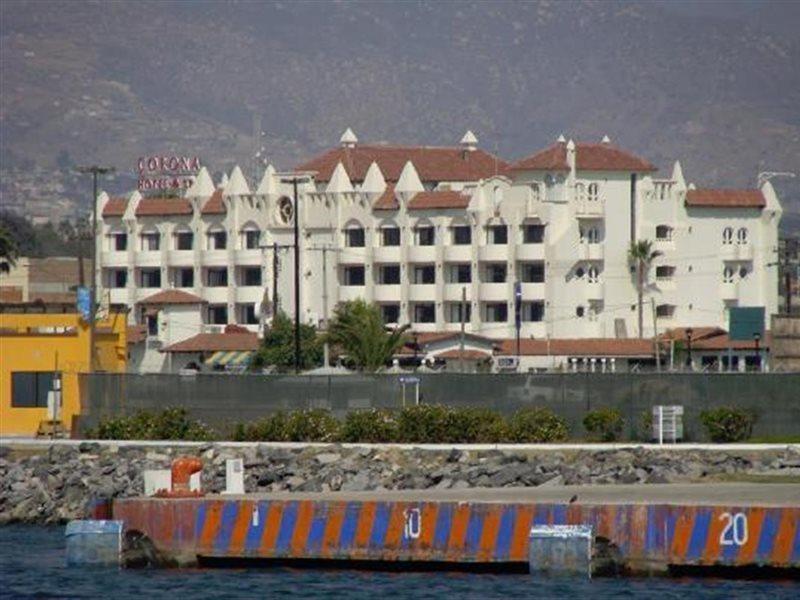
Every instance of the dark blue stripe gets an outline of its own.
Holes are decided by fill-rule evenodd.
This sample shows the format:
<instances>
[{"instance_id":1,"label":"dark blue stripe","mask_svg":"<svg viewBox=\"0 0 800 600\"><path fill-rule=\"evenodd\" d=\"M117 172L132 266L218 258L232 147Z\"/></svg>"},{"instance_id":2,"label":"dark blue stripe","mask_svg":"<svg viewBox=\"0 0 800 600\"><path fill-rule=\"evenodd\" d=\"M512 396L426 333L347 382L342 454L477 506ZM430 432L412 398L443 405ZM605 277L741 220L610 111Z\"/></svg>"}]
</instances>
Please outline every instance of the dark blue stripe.
<instances>
[{"instance_id":1,"label":"dark blue stripe","mask_svg":"<svg viewBox=\"0 0 800 600\"><path fill-rule=\"evenodd\" d=\"M792 553L790 558L792 565L796 566L800 566L800 524L795 524L795 535L793 543L793 548Z\"/></svg>"},{"instance_id":2,"label":"dark blue stripe","mask_svg":"<svg viewBox=\"0 0 800 600\"><path fill-rule=\"evenodd\" d=\"M567 505L560 504L553 506L553 524L562 525L567 523Z\"/></svg>"},{"instance_id":3,"label":"dark blue stripe","mask_svg":"<svg viewBox=\"0 0 800 600\"><path fill-rule=\"evenodd\" d=\"M447 544L449 539L452 522L453 505L449 503L440 503L436 525L433 545L435 549L444 552L447 548Z\"/></svg>"},{"instance_id":4,"label":"dark blue stripe","mask_svg":"<svg viewBox=\"0 0 800 600\"><path fill-rule=\"evenodd\" d=\"M781 512L779 509L770 509L766 511L760 535L755 558L756 562L769 562L771 559L771 555L775 540L779 527Z\"/></svg>"},{"instance_id":5,"label":"dark blue stripe","mask_svg":"<svg viewBox=\"0 0 800 600\"><path fill-rule=\"evenodd\" d=\"M258 524L254 526L252 511L250 517L250 524L245 539L245 554L257 554L259 550L266 520L269 504L265 502L259 502L254 505L254 509L258 511Z\"/></svg>"},{"instance_id":6,"label":"dark blue stripe","mask_svg":"<svg viewBox=\"0 0 800 600\"><path fill-rule=\"evenodd\" d=\"M290 548L292 538L294 533L299 505L298 501L292 501L284 504L279 531L275 545L275 553L288 552Z\"/></svg>"},{"instance_id":7,"label":"dark blue stripe","mask_svg":"<svg viewBox=\"0 0 800 600\"><path fill-rule=\"evenodd\" d=\"M688 561L701 559L707 542L710 519L711 518L710 509L706 508L701 508L697 510L693 528L687 552L686 558Z\"/></svg>"},{"instance_id":8,"label":"dark blue stripe","mask_svg":"<svg viewBox=\"0 0 800 600\"><path fill-rule=\"evenodd\" d=\"M518 505L509 505L505 507L500 520L495 548L494 558L497 560L502 560L508 557L510 550L510 545L513 533L514 526L518 509Z\"/></svg>"},{"instance_id":9,"label":"dark blue stripe","mask_svg":"<svg viewBox=\"0 0 800 600\"><path fill-rule=\"evenodd\" d=\"M352 545L356 533L358 518L361 506L361 503L349 502L346 507L344 518L342 524L339 542L339 548L343 551L349 549Z\"/></svg>"},{"instance_id":10,"label":"dark blue stripe","mask_svg":"<svg viewBox=\"0 0 800 600\"><path fill-rule=\"evenodd\" d=\"M645 550L649 556L651 553L663 547L663 532L664 512L663 507L660 512L656 512L656 507L650 504L647 508L647 519L645 537Z\"/></svg>"},{"instance_id":11,"label":"dark blue stripe","mask_svg":"<svg viewBox=\"0 0 800 600\"><path fill-rule=\"evenodd\" d=\"M312 554L320 552L324 536L325 529L329 515L329 511L330 505L323 502L318 502L314 504L314 514L310 528L306 544L307 551Z\"/></svg>"},{"instance_id":12,"label":"dark blue stripe","mask_svg":"<svg viewBox=\"0 0 800 600\"><path fill-rule=\"evenodd\" d=\"M548 516L549 510L549 505L539 504L535 506L533 518L533 525L546 525L549 523Z\"/></svg>"},{"instance_id":13,"label":"dark blue stripe","mask_svg":"<svg viewBox=\"0 0 800 600\"><path fill-rule=\"evenodd\" d=\"M741 508L732 508L728 511L731 516L731 528L727 531L724 539L730 541L735 541L735 533L739 527L738 535L741 537L744 532L741 531L741 519L736 520L735 516L739 513L743 511L748 518L748 522L744 525L749 529L749 515ZM720 545L722 563L726 564L733 564L741 547L734 543L729 545ZM728 523L728 516L721 520L724 528Z\"/></svg>"},{"instance_id":14,"label":"dark blue stripe","mask_svg":"<svg viewBox=\"0 0 800 600\"><path fill-rule=\"evenodd\" d=\"M384 541L389 522L391 510L391 506L386 503L378 503L374 514L369 544L370 548L382 550L384 547Z\"/></svg>"},{"instance_id":15,"label":"dark blue stripe","mask_svg":"<svg viewBox=\"0 0 800 600\"><path fill-rule=\"evenodd\" d=\"M199 544L201 538L206 518L207 510L207 502L201 502L197 508L195 524L195 538Z\"/></svg>"},{"instance_id":16,"label":"dark blue stripe","mask_svg":"<svg viewBox=\"0 0 800 600\"><path fill-rule=\"evenodd\" d=\"M214 549L217 554L228 554L230 541L235 523L240 507L240 503L232 501L224 502L221 513L220 526L214 542Z\"/></svg>"},{"instance_id":17,"label":"dark blue stripe","mask_svg":"<svg viewBox=\"0 0 800 600\"><path fill-rule=\"evenodd\" d=\"M478 552L487 508L489 507L485 506L474 506L471 510L465 538L465 547L464 551L467 556L474 558Z\"/></svg>"}]
</instances>

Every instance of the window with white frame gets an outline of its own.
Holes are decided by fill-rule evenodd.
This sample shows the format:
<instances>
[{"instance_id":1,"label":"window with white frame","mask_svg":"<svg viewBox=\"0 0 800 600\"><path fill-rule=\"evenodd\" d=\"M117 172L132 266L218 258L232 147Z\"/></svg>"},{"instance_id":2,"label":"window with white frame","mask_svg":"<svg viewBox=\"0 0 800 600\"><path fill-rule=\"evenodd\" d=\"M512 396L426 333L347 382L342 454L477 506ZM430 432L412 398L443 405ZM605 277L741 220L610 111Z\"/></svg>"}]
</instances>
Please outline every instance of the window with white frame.
<instances>
[{"instance_id":1,"label":"window with white frame","mask_svg":"<svg viewBox=\"0 0 800 600\"><path fill-rule=\"evenodd\" d=\"M447 283L471 283L471 265L468 263L461 263L457 264L451 264L447 266Z\"/></svg>"},{"instance_id":2,"label":"window with white frame","mask_svg":"<svg viewBox=\"0 0 800 600\"><path fill-rule=\"evenodd\" d=\"M141 243L141 250L146 252L149 251L158 251L160 246L160 236L158 232L148 231L149 232L144 232L140 235Z\"/></svg>"},{"instance_id":3,"label":"window with white frame","mask_svg":"<svg viewBox=\"0 0 800 600\"><path fill-rule=\"evenodd\" d=\"M431 225L419 225L414 229L415 245L422 246L431 246L435 245L435 228Z\"/></svg>"},{"instance_id":4,"label":"window with white frame","mask_svg":"<svg viewBox=\"0 0 800 600\"><path fill-rule=\"evenodd\" d=\"M585 201L586 197L586 189L584 183L577 183L575 187L576 195L576 199L581 202Z\"/></svg>"},{"instance_id":5,"label":"window with white frame","mask_svg":"<svg viewBox=\"0 0 800 600\"><path fill-rule=\"evenodd\" d=\"M462 316L464 322L469 322L471 319L471 306L469 302L450 302L445 304L445 320L449 323L460 323L462 320Z\"/></svg>"},{"instance_id":6,"label":"window with white frame","mask_svg":"<svg viewBox=\"0 0 800 600\"><path fill-rule=\"evenodd\" d=\"M749 276L750 272L750 271L746 266L742 265L739 269L739 275L740 279L745 279Z\"/></svg>"},{"instance_id":7,"label":"window with white frame","mask_svg":"<svg viewBox=\"0 0 800 600\"><path fill-rule=\"evenodd\" d=\"M587 199L590 201L597 201L599 198L599 188L597 183L590 183L587 188Z\"/></svg>"},{"instance_id":8,"label":"window with white frame","mask_svg":"<svg viewBox=\"0 0 800 600\"><path fill-rule=\"evenodd\" d=\"M494 303L485 303L484 310L485 315L484 321L489 322L506 322L508 319L508 305L504 302L498 302Z\"/></svg>"},{"instance_id":9,"label":"window with white frame","mask_svg":"<svg viewBox=\"0 0 800 600\"><path fill-rule=\"evenodd\" d=\"M194 286L194 269L191 267L184 267L182 268L176 268L174 272L174 286L177 288L189 288Z\"/></svg>"},{"instance_id":10,"label":"window with white frame","mask_svg":"<svg viewBox=\"0 0 800 600\"><path fill-rule=\"evenodd\" d=\"M342 285L347 286L363 286L365 283L365 267L362 265L352 265L343 267L342 276Z\"/></svg>"},{"instance_id":11,"label":"window with white frame","mask_svg":"<svg viewBox=\"0 0 800 600\"><path fill-rule=\"evenodd\" d=\"M228 312L227 305L223 304L210 304L207 308L207 320L209 324L223 325L228 323Z\"/></svg>"},{"instance_id":12,"label":"window with white frame","mask_svg":"<svg viewBox=\"0 0 800 600\"><path fill-rule=\"evenodd\" d=\"M674 266L662 265L658 265L656 268L656 279L659 281L669 281L673 279L676 269Z\"/></svg>"},{"instance_id":13,"label":"window with white frame","mask_svg":"<svg viewBox=\"0 0 800 600\"><path fill-rule=\"evenodd\" d=\"M240 285L244 287L260 287L262 284L262 269L258 266L245 266L240 268Z\"/></svg>"},{"instance_id":14,"label":"window with white frame","mask_svg":"<svg viewBox=\"0 0 800 600\"><path fill-rule=\"evenodd\" d=\"M228 271L227 267L220 267L218 268L208 268L206 272L206 285L209 287L227 287L228 283Z\"/></svg>"},{"instance_id":15,"label":"window with white frame","mask_svg":"<svg viewBox=\"0 0 800 600\"><path fill-rule=\"evenodd\" d=\"M378 283L384 285L396 285L400 283L400 264L384 264L379 267L378 272Z\"/></svg>"},{"instance_id":16,"label":"window with white frame","mask_svg":"<svg viewBox=\"0 0 800 600\"><path fill-rule=\"evenodd\" d=\"M656 306L656 314L657 318L662 318L666 319L674 317L675 313L675 305L667 304L661 304Z\"/></svg>"},{"instance_id":17,"label":"window with white frame","mask_svg":"<svg viewBox=\"0 0 800 600\"><path fill-rule=\"evenodd\" d=\"M589 283L599 283L599 271L597 267L592 265L587 268L587 278Z\"/></svg>"},{"instance_id":18,"label":"window with white frame","mask_svg":"<svg viewBox=\"0 0 800 600\"><path fill-rule=\"evenodd\" d=\"M161 287L161 270L158 268L143 268L140 272L140 287L145 288L157 288Z\"/></svg>"},{"instance_id":19,"label":"window with white frame","mask_svg":"<svg viewBox=\"0 0 800 600\"><path fill-rule=\"evenodd\" d=\"M435 308L434 303L415 303L413 306L412 317L413 315L413 322L418 323L435 323Z\"/></svg>"},{"instance_id":20,"label":"window with white frame","mask_svg":"<svg viewBox=\"0 0 800 600\"><path fill-rule=\"evenodd\" d=\"M258 249L260 244L261 233L259 229L253 226L245 228L242 232L242 246L246 249Z\"/></svg>"},{"instance_id":21,"label":"window with white frame","mask_svg":"<svg viewBox=\"0 0 800 600\"><path fill-rule=\"evenodd\" d=\"M189 251L193 249L193 233L188 230L179 230L174 233L174 238L175 250L180 251Z\"/></svg>"},{"instance_id":22,"label":"window with white frame","mask_svg":"<svg viewBox=\"0 0 800 600\"><path fill-rule=\"evenodd\" d=\"M382 319L384 323L398 323L400 319L400 305L397 303L387 303L385 304L381 304L380 307Z\"/></svg>"},{"instance_id":23,"label":"window with white frame","mask_svg":"<svg viewBox=\"0 0 800 600\"><path fill-rule=\"evenodd\" d=\"M579 239L580 243L596 244L600 242L600 230L595 226L588 227L579 227Z\"/></svg>"},{"instance_id":24,"label":"window with white frame","mask_svg":"<svg viewBox=\"0 0 800 600\"><path fill-rule=\"evenodd\" d=\"M725 266L723 270L723 283L733 283L734 279L734 269L729 266Z\"/></svg>"},{"instance_id":25,"label":"window with white frame","mask_svg":"<svg viewBox=\"0 0 800 600\"><path fill-rule=\"evenodd\" d=\"M532 301L528 302L523 302L521 306L521 320L524 322L540 322L544 320L544 316L545 306L543 301Z\"/></svg>"},{"instance_id":26,"label":"window with white frame","mask_svg":"<svg viewBox=\"0 0 800 600\"><path fill-rule=\"evenodd\" d=\"M524 283L543 283L545 280L545 267L544 262L540 261L535 262L530 262L520 263L520 281Z\"/></svg>"},{"instance_id":27,"label":"window with white frame","mask_svg":"<svg viewBox=\"0 0 800 600\"><path fill-rule=\"evenodd\" d=\"M468 225L457 225L452 227L452 241L453 245L471 245L471 227Z\"/></svg>"},{"instance_id":28,"label":"window with white frame","mask_svg":"<svg viewBox=\"0 0 800 600\"><path fill-rule=\"evenodd\" d=\"M507 226L504 224L494 224L486 226L487 234L487 243L494 245L503 245L508 243L508 239Z\"/></svg>"},{"instance_id":29,"label":"window with white frame","mask_svg":"<svg viewBox=\"0 0 800 600\"><path fill-rule=\"evenodd\" d=\"M748 230L744 227L740 227L737 232L737 244L741 245L745 245L749 243L748 234Z\"/></svg>"},{"instance_id":30,"label":"window with white frame","mask_svg":"<svg viewBox=\"0 0 800 600\"><path fill-rule=\"evenodd\" d=\"M127 269L110 269L107 274L107 284L109 288L125 288L127 285Z\"/></svg>"},{"instance_id":31,"label":"window with white frame","mask_svg":"<svg viewBox=\"0 0 800 600\"><path fill-rule=\"evenodd\" d=\"M729 245L733 243L733 230L730 226L723 229L722 236L722 243L725 245Z\"/></svg>"},{"instance_id":32,"label":"window with white frame","mask_svg":"<svg viewBox=\"0 0 800 600\"><path fill-rule=\"evenodd\" d=\"M238 322L242 324L251 325L256 325L260 322L256 310L256 305L253 303L244 303L237 306L238 312Z\"/></svg>"},{"instance_id":33,"label":"window with white frame","mask_svg":"<svg viewBox=\"0 0 800 600\"><path fill-rule=\"evenodd\" d=\"M127 249L127 234L123 232L115 232L110 235L110 249L117 252L126 251Z\"/></svg>"},{"instance_id":34,"label":"window with white frame","mask_svg":"<svg viewBox=\"0 0 800 600\"><path fill-rule=\"evenodd\" d=\"M215 229L209 231L207 234L207 248L210 250L224 250L227 246L227 235L225 231L221 229Z\"/></svg>"},{"instance_id":35,"label":"window with white frame","mask_svg":"<svg viewBox=\"0 0 800 600\"><path fill-rule=\"evenodd\" d=\"M401 236L400 228L395 225L389 225L381 228L381 242L382 246L400 246Z\"/></svg>"},{"instance_id":36,"label":"window with white frame","mask_svg":"<svg viewBox=\"0 0 800 600\"><path fill-rule=\"evenodd\" d=\"M345 246L353 248L365 247L365 231L363 227L356 225L346 228L345 231Z\"/></svg>"},{"instance_id":37,"label":"window with white frame","mask_svg":"<svg viewBox=\"0 0 800 600\"><path fill-rule=\"evenodd\" d=\"M655 236L657 241L672 241L673 228L667 225L657 225L655 231Z\"/></svg>"},{"instance_id":38,"label":"window with white frame","mask_svg":"<svg viewBox=\"0 0 800 600\"><path fill-rule=\"evenodd\" d=\"M522 225L522 240L523 244L540 244L544 242L545 226L539 223L527 223Z\"/></svg>"},{"instance_id":39,"label":"window with white frame","mask_svg":"<svg viewBox=\"0 0 800 600\"><path fill-rule=\"evenodd\" d=\"M414 265L412 273L412 283L419 285L427 285L435 283L435 265Z\"/></svg>"},{"instance_id":40,"label":"window with white frame","mask_svg":"<svg viewBox=\"0 0 800 600\"><path fill-rule=\"evenodd\" d=\"M507 263L488 263L484 269L484 283L505 283L507 280Z\"/></svg>"}]
</instances>

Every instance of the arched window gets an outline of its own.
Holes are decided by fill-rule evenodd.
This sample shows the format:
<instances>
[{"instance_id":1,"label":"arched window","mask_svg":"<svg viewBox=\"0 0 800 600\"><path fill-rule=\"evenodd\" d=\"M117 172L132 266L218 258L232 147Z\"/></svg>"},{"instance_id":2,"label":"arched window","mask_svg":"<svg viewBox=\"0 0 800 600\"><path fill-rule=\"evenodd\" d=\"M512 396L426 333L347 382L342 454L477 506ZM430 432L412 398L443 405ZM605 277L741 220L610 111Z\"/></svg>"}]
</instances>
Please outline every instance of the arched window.
<instances>
[{"instance_id":1,"label":"arched window","mask_svg":"<svg viewBox=\"0 0 800 600\"><path fill-rule=\"evenodd\" d=\"M380 225L380 244L383 246L399 246L401 241L401 231L395 222L386 222Z\"/></svg>"},{"instance_id":2,"label":"arched window","mask_svg":"<svg viewBox=\"0 0 800 600\"><path fill-rule=\"evenodd\" d=\"M723 270L723 282L726 283L732 283L733 281L734 276L734 272L732 268L730 266L726 266Z\"/></svg>"},{"instance_id":3,"label":"arched window","mask_svg":"<svg viewBox=\"0 0 800 600\"><path fill-rule=\"evenodd\" d=\"M742 279L746 279L750 272L746 266L741 266L739 270L739 277Z\"/></svg>"},{"instance_id":4,"label":"arched window","mask_svg":"<svg viewBox=\"0 0 800 600\"><path fill-rule=\"evenodd\" d=\"M174 249L180 251L189 251L193 249L193 231L188 227L183 226L176 229L173 234Z\"/></svg>"},{"instance_id":5,"label":"arched window","mask_svg":"<svg viewBox=\"0 0 800 600\"><path fill-rule=\"evenodd\" d=\"M740 245L744 245L748 243L748 229L743 227L738 229L737 234L737 243Z\"/></svg>"},{"instance_id":6,"label":"arched window","mask_svg":"<svg viewBox=\"0 0 800 600\"><path fill-rule=\"evenodd\" d=\"M599 272L596 266L590 266L587 271L587 278L590 283L597 283L599 280Z\"/></svg>"},{"instance_id":7,"label":"arched window","mask_svg":"<svg viewBox=\"0 0 800 600\"><path fill-rule=\"evenodd\" d=\"M599 191L597 183L590 183L587 190L588 201L594 201L598 200L599 196Z\"/></svg>"},{"instance_id":8,"label":"arched window","mask_svg":"<svg viewBox=\"0 0 800 600\"><path fill-rule=\"evenodd\" d=\"M588 243L593 244L599 243L600 239L599 229L596 227L590 227L587 232L587 237Z\"/></svg>"},{"instance_id":9,"label":"arched window","mask_svg":"<svg viewBox=\"0 0 800 600\"><path fill-rule=\"evenodd\" d=\"M352 221L344 228L345 244L346 247L365 247L365 231L362 225L356 221Z\"/></svg>"},{"instance_id":10,"label":"arched window","mask_svg":"<svg viewBox=\"0 0 800 600\"><path fill-rule=\"evenodd\" d=\"M435 228L432 222L426 219L424 219L417 222L414 226L414 244L420 246L432 246L436 243L435 238L436 240Z\"/></svg>"},{"instance_id":11,"label":"arched window","mask_svg":"<svg viewBox=\"0 0 800 600\"><path fill-rule=\"evenodd\" d=\"M579 202L583 202L586 198L586 191L585 187L583 183L576 183L576 198Z\"/></svg>"},{"instance_id":12,"label":"arched window","mask_svg":"<svg viewBox=\"0 0 800 600\"><path fill-rule=\"evenodd\" d=\"M581 279L585 276L585 271L583 267L578 267L575 271L575 276L577 279Z\"/></svg>"},{"instance_id":13,"label":"arched window","mask_svg":"<svg viewBox=\"0 0 800 600\"><path fill-rule=\"evenodd\" d=\"M160 248L160 235L158 231L154 229L147 229L149 230L142 231L140 235L141 245L141 251L158 251Z\"/></svg>"},{"instance_id":14,"label":"arched window","mask_svg":"<svg viewBox=\"0 0 800 600\"><path fill-rule=\"evenodd\" d=\"M253 223L248 223L241 228L241 244L243 249L258 249L260 245L261 232L257 225Z\"/></svg>"},{"instance_id":15,"label":"arched window","mask_svg":"<svg viewBox=\"0 0 800 600\"><path fill-rule=\"evenodd\" d=\"M726 227L723 231L723 244L726 245L732 244L733 240L733 229L730 227Z\"/></svg>"},{"instance_id":16,"label":"arched window","mask_svg":"<svg viewBox=\"0 0 800 600\"><path fill-rule=\"evenodd\" d=\"M207 250L224 250L227 246L227 235L225 230L219 226L212 226L207 233Z\"/></svg>"}]
</instances>

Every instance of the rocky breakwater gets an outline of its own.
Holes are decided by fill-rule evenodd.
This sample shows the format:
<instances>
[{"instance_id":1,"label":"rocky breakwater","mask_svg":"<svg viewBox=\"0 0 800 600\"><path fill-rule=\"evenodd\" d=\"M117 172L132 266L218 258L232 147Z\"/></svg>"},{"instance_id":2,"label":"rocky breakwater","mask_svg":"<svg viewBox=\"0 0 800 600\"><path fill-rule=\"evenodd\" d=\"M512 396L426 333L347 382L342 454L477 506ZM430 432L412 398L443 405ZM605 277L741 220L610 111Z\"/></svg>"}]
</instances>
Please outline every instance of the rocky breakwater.
<instances>
[{"instance_id":1,"label":"rocky breakwater","mask_svg":"<svg viewBox=\"0 0 800 600\"><path fill-rule=\"evenodd\" d=\"M757 451L727 450L675 450L638 447L602 450L431 450L418 448L378 447L307 446L294 448L257 444L233 447L220 444L158 447L87 443L31 448L0 445L0 523L17 522L55 523L84 516L87 504L93 498L137 496L143 494L143 470L168 468L174 458L180 455L200 456L204 463L202 482L204 490L215 493L225 488L225 459L243 458L245 466L245 487L247 492L298 491L354 491L407 489L653 483L712 481L723 477L800 475L800 450L797 446Z\"/></svg>"}]
</instances>

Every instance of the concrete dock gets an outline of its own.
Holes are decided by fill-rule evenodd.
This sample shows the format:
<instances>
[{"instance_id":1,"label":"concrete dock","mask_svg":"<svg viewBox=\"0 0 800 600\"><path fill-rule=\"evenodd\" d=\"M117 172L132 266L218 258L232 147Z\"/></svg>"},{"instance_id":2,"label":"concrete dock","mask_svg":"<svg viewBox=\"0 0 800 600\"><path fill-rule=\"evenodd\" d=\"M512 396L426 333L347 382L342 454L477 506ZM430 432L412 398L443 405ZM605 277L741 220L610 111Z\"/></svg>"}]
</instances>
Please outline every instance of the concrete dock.
<instances>
[{"instance_id":1,"label":"concrete dock","mask_svg":"<svg viewBox=\"0 0 800 600\"><path fill-rule=\"evenodd\" d=\"M795 577L800 571L800 484L719 484L620 485L448 490L251 494L237 496L215 495L193 498L135 498L114 500L110 510L114 519L122 520L126 531L147 535L159 552L182 564L210 564L248 561L314 564L347 564L415 568L460 568L488 570L526 570L529 564L529 535L535 525L590 525L594 536L593 559L597 571L637 574L665 573L686 568L777 570Z\"/></svg>"}]
</instances>

